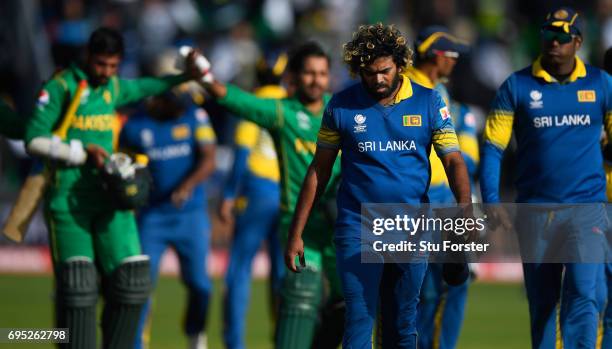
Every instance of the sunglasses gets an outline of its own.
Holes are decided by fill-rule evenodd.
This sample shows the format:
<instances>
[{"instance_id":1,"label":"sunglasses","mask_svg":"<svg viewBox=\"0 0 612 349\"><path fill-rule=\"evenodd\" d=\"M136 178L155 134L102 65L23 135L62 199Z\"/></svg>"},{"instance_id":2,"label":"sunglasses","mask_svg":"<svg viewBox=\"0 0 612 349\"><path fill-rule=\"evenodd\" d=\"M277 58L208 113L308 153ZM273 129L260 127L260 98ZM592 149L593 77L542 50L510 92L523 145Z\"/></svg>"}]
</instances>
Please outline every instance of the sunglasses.
<instances>
[{"instance_id":1,"label":"sunglasses","mask_svg":"<svg viewBox=\"0 0 612 349\"><path fill-rule=\"evenodd\" d=\"M560 44L565 44L569 43L573 40L574 36L573 34L556 31L544 29L541 32L541 36L544 41L549 42L557 41Z\"/></svg>"}]
</instances>

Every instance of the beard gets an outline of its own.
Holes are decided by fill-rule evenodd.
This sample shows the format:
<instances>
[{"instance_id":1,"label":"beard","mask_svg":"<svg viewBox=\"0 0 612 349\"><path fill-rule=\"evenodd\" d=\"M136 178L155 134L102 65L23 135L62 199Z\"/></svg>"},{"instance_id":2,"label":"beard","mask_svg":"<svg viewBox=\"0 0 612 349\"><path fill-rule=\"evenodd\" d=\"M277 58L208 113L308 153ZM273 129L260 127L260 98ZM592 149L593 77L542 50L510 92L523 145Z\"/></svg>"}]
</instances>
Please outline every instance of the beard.
<instances>
[{"instance_id":1,"label":"beard","mask_svg":"<svg viewBox=\"0 0 612 349\"><path fill-rule=\"evenodd\" d=\"M381 100L390 97L396 90L399 85L400 81L400 75L396 73L390 85L382 83L378 83L372 86L368 85L362 81L363 85L371 96L378 100ZM380 88L384 88L384 89L379 91Z\"/></svg>"}]
</instances>

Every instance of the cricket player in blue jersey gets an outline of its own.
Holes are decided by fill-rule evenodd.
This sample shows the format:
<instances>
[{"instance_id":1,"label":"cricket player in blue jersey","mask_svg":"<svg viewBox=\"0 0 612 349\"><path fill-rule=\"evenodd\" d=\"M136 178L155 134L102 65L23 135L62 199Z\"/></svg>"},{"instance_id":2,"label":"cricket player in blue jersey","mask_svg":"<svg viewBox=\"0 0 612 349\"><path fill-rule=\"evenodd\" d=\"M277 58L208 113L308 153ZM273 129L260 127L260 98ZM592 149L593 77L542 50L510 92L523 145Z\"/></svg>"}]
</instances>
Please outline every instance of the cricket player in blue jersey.
<instances>
[{"instance_id":1,"label":"cricket player in blue jersey","mask_svg":"<svg viewBox=\"0 0 612 349\"><path fill-rule=\"evenodd\" d=\"M444 83L450 76L460 54L467 53L468 47L458 39L449 33L447 28L440 26L429 26L419 32L415 41L415 64L407 69L406 74L411 81L439 92L446 104L450 106L450 112L458 139L460 148L471 180L475 174L479 158L479 153L474 116L465 105L450 100L449 94ZM450 349L456 346L463 320L468 288L468 280L459 285L450 285L443 281L442 264L429 264L421 292L417 322L419 348L428 349L433 348ZM455 204L455 198L451 190L441 161L435 152L430 152L431 181L428 193L430 202L434 204Z\"/></svg>"},{"instance_id":2,"label":"cricket player in blue jersey","mask_svg":"<svg viewBox=\"0 0 612 349\"><path fill-rule=\"evenodd\" d=\"M402 34L396 28L379 24L359 27L351 41L344 45L344 59L352 74L359 76L361 81L334 95L324 114L315 155L303 184L290 230L285 257L285 262L291 271L297 272L295 260L299 256L301 266L306 263L303 252L302 231L314 204L325 188L338 152L342 150L341 165L343 174L337 200L338 212L335 235L337 266L341 279L346 305L345 328L343 348L372 348L372 331L380 299L384 348L416 348L416 313L420 288L427 268L427 263L361 263L361 203L401 203L416 204L428 202L427 192L430 178L429 152L432 144L441 159L459 203L470 203L470 188L466 167L459 150L458 143L448 108L438 92L413 83L401 74L411 63L411 53ZM385 296L379 298L379 286L383 283L388 286L380 290ZM394 282L383 280L383 268L386 276Z\"/></svg>"},{"instance_id":3,"label":"cricket player in blue jersey","mask_svg":"<svg viewBox=\"0 0 612 349\"><path fill-rule=\"evenodd\" d=\"M215 169L215 135L206 112L185 96L169 92L151 100L145 111L130 118L121 132L120 146L147 155L153 182L150 203L138 213L138 226L143 253L150 255L152 280L156 282L162 255L168 247L173 247L179 259L182 280L188 289L188 301L183 329L187 335L190 349L202 349L206 347L205 329L211 285L206 269L206 259L209 247L210 225L208 217L204 182ZM147 327L150 303L142 313L135 348L148 347L149 337Z\"/></svg>"},{"instance_id":4,"label":"cricket player in blue jersey","mask_svg":"<svg viewBox=\"0 0 612 349\"><path fill-rule=\"evenodd\" d=\"M242 121L238 124L235 135L234 163L224 189L222 202L219 211L221 219L226 222L231 221L232 211L237 211L228 269L226 275L226 293L224 303L224 341L227 349L245 349L244 339L246 314L249 302L252 264L253 258L265 240L270 260L271 307L274 314L281 280L285 272L278 233L278 223L280 208L280 174L277 156L272 138L267 131L248 121ZM282 99L288 95L280 84L288 59L286 52L274 56L270 65L263 57L257 65L257 74L260 85L253 93L260 98Z\"/></svg>"},{"instance_id":5,"label":"cricket player in blue jersey","mask_svg":"<svg viewBox=\"0 0 612 349\"><path fill-rule=\"evenodd\" d=\"M603 159L599 143L602 126L609 137L612 133L612 78L606 72L586 64L575 54L582 44L581 17L571 8L563 7L549 13L541 29L541 54L530 66L511 75L498 90L486 122L482 155L481 180L482 197L485 203L498 203L500 167L503 152L514 132L517 142L516 183L518 203L606 203L606 182L603 166ZM603 264L565 263L524 263L523 268L530 313L532 348L594 348L596 343L598 318L596 293L597 283L603 270ZM561 229L569 229L585 239L603 239L598 245L603 250L589 249L588 255L598 255L607 253L605 235L592 232L607 232L608 224L604 206L589 205L587 210L562 210L519 216L517 229L519 233L529 228L531 235L537 232L553 234ZM533 247L521 245L521 249Z\"/></svg>"}]
</instances>

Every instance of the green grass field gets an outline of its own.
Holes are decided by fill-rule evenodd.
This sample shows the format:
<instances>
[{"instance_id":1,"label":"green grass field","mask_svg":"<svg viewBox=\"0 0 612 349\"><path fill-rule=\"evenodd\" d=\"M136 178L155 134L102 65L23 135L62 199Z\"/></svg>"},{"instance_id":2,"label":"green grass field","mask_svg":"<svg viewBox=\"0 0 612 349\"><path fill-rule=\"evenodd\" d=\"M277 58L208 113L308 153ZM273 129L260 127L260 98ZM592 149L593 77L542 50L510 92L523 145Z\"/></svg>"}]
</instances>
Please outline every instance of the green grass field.
<instances>
[{"instance_id":1,"label":"green grass field","mask_svg":"<svg viewBox=\"0 0 612 349\"><path fill-rule=\"evenodd\" d=\"M520 284L501 284L475 283L470 290L466 317L459 345L459 349L487 349L492 348L506 349L529 348L527 303ZM47 328L52 326L52 280L49 276L0 275L0 328L15 327L42 327ZM186 343L181 333L181 316L184 306L185 292L176 278L162 278L156 292L156 302L152 333L152 349L169 349L184 348ZM268 315L267 288L265 281L256 281L253 286L252 297L247 320L247 344L250 349L262 349L272 348L270 319ZM209 320L208 335L210 349L222 348L221 331L222 324L221 309L222 283L216 280ZM53 348L51 345L35 344L0 344L0 348L33 349Z\"/></svg>"}]
</instances>

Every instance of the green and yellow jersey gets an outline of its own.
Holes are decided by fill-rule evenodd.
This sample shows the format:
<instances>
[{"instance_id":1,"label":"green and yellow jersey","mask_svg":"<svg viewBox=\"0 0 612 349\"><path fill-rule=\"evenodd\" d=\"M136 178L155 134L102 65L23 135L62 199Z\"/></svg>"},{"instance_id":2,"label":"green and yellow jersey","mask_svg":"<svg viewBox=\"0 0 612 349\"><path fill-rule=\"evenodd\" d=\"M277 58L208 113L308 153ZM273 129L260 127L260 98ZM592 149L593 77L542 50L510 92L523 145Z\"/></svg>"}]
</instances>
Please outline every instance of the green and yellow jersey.
<instances>
[{"instance_id":1,"label":"green and yellow jersey","mask_svg":"<svg viewBox=\"0 0 612 349\"><path fill-rule=\"evenodd\" d=\"M184 81L185 77L181 75L161 78L145 78L130 80L120 79L114 75L106 84L95 87L86 87L81 94L80 100L74 116L66 132L65 141L79 139L85 147L90 144L95 144L105 149L109 154L113 152L115 133L118 123L116 108L139 100L147 96L158 94ZM39 95L36 107L25 128L25 138L26 144L36 137L50 137L57 126L62 120L67 107L75 94L80 81L87 80L87 75L75 64L61 71L44 85ZM105 207L111 203L103 199L102 182L97 170L88 164L78 167L67 167L57 163L55 170L54 179L47 193L50 199L48 203L52 209L65 210L85 204L94 207Z\"/></svg>"}]
</instances>

